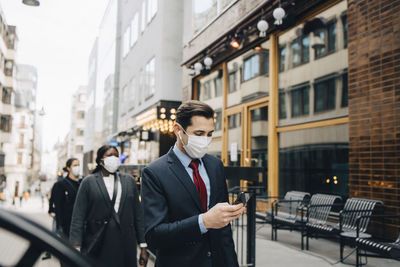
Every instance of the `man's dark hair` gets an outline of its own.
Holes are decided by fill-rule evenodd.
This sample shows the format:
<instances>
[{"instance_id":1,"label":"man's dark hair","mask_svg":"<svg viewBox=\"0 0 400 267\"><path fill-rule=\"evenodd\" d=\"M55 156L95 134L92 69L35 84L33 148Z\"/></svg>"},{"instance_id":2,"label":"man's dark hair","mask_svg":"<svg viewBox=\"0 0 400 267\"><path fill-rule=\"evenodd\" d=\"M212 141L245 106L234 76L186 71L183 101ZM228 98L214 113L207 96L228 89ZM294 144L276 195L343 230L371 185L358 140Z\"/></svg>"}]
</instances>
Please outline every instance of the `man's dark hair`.
<instances>
[{"instance_id":1,"label":"man's dark hair","mask_svg":"<svg viewBox=\"0 0 400 267\"><path fill-rule=\"evenodd\" d=\"M183 128L185 130L186 130L188 126L192 125L192 120L191 120L193 116L201 116L207 118L207 119L214 118L214 111L208 104L195 100L191 100L181 104L177 110L176 115L176 122L180 124Z\"/></svg>"}]
</instances>

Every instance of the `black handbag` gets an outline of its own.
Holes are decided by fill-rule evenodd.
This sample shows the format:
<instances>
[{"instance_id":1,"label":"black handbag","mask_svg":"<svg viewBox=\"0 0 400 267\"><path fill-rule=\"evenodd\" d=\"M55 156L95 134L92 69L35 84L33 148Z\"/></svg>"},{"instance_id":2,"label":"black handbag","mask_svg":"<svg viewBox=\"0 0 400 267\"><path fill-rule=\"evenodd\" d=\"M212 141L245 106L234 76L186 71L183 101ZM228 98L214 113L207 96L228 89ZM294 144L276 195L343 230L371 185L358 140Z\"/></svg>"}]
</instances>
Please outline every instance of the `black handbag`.
<instances>
[{"instance_id":1,"label":"black handbag","mask_svg":"<svg viewBox=\"0 0 400 267\"><path fill-rule=\"evenodd\" d=\"M110 222L111 218L115 214L114 205L115 207L116 198L118 191L118 178L117 174L115 174L114 179L114 184L113 197L112 197L110 213L108 217L101 221L96 221L95 224L102 224L98 227L100 227L92 237L91 240L88 245L87 248L82 251L82 254L89 255L95 255L99 253L101 248L107 227L108 223Z\"/></svg>"}]
</instances>

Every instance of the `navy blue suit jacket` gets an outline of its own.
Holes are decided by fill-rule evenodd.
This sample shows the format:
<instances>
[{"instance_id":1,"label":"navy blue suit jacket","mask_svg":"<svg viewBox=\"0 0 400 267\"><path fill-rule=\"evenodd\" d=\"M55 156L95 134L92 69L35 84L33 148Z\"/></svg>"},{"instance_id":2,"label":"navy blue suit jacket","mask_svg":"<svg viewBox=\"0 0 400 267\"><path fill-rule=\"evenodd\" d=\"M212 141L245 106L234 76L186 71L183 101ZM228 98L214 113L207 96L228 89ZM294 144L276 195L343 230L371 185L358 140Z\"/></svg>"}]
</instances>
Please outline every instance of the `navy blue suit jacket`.
<instances>
[{"instance_id":1,"label":"navy blue suit jacket","mask_svg":"<svg viewBox=\"0 0 400 267\"><path fill-rule=\"evenodd\" d=\"M145 228L146 239L150 246L157 250L156 267L188 267L238 267L237 257L234 246L230 224L221 229L209 229L206 234L201 234L198 222L198 215L203 213L200 200L194 184L184 167L171 149L168 153L150 164L142 172L142 202L144 210ZM209 177L211 190L209 208L221 202L228 202L228 196L223 164L218 158L206 154L202 159Z\"/></svg>"}]
</instances>

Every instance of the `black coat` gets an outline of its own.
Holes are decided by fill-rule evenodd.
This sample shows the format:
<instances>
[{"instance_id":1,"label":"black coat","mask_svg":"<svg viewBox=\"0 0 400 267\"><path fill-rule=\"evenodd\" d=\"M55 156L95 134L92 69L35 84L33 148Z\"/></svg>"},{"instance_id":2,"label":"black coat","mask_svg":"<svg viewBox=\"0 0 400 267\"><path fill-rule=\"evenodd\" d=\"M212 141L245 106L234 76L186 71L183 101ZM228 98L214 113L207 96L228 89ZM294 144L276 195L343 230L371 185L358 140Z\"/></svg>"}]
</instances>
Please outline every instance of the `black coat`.
<instances>
[{"instance_id":1,"label":"black coat","mask_svg":"<svg viewBox=\"0 0 400 267\"><path fill-rule=\"evenodd\" d=\"M73 209L79 186L79 182L74 181L67 177L55 183L52 189L51 193L51 197L49 203L49 213L53 211L56 215L56 223L57 231L64 237L68 238L70 230L70 226Z\"/></svg>"},{"instance_id":2,"label":"black coat","mask_svg":"<svg viewBox=\"0 0 400 267\"><path fill-rule=\"evenodd\" d=\"M144 210L146 239L149 245L157 249L156 267L237 267L238 263L233 241L230 224L222 229L209 229L206 234L201 234L198 222L198 217L202 212L202 206L195 186L184 167L171 148L168 154L163 156L145 168L142 175L142 199ZM228 202L228 196L223 164L219 159L207 154L202 159L209 177L211 190L209 208L221 202Z\"/></svg>"},{"instance_id":3,"label":"black coat","mask_svg":"<svg viewBox=\"0 0 400 267\"><path fill-rule=\"evenodd\" d=\"M137 244L145 242L144 234L143 211L140 202L135 180L131 176L120 173L116 173L119 175L122 189L120 204L118 212L119 222L112 218L108 224L99 254L95 258L105 266L115 267L124 266L137 266ZM106 188L104 182L101 172L90 175L83 180L80 187L73 212L70 234L70 240L72 244L80 246L83 252L93 239L93 235L100 226L97 222L108 218L112 203Z\"/></svg>"}]
</instances>

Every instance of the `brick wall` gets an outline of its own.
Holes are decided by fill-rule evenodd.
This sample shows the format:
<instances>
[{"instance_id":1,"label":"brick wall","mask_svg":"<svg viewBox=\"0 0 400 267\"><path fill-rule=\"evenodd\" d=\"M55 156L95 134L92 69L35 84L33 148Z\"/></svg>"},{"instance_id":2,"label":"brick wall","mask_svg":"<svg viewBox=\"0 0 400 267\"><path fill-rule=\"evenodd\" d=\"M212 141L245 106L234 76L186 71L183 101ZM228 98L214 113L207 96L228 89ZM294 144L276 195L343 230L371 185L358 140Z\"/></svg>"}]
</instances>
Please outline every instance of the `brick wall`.
<instances>
[{"instance_id":1,"label":"brick wall","mask_svg":"<svg viewBox=\"0 0 400 267\"><path fill-rule=\"evenodd\" d=\"M386 212L393 214L400 214L400 0L348 0L348 13L349 89L349 141L350 195L354 196L380 200L384 201ZM391 221L399 227L399 222Z\"/></svg>"}]
</instances>

